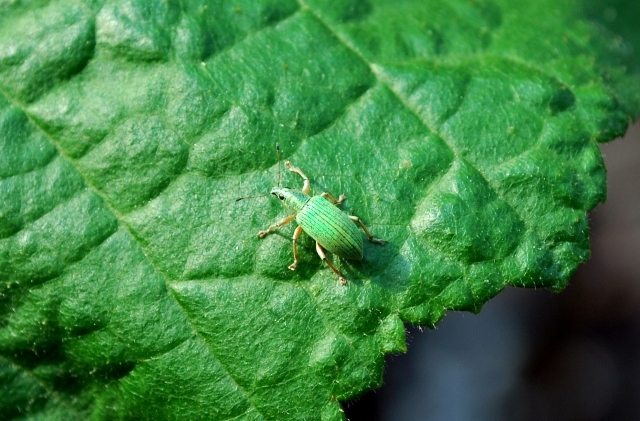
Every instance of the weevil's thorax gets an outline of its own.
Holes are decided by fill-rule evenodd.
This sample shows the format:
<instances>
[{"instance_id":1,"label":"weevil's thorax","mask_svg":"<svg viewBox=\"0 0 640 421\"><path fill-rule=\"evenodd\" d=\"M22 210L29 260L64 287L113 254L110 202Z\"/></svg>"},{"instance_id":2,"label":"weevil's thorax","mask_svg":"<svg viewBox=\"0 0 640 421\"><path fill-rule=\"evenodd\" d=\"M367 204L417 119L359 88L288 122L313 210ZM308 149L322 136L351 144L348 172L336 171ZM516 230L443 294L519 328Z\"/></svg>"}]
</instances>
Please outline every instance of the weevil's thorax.
<instances>
[{"instance_id":1,"label":"weevil's thorax","mask_svg":"<svg viewBox=\"0 0 640 421\"><path fill-rule=\"evenodd\" d=\"M297 191L287 187L275 187L269 192L283 202L282 203L290 210L295 213L298 213L310 199L310 196L300 191Z\"/></svg>"}]
</instances>

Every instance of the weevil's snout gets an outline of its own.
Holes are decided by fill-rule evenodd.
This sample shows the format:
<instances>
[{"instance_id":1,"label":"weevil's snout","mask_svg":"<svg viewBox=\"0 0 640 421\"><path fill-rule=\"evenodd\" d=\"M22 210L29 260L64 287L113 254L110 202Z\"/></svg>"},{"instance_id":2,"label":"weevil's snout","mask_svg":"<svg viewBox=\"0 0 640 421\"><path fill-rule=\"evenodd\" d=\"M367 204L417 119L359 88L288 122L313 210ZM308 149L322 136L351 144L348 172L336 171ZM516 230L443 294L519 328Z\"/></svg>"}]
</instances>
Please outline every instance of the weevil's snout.
<instances>
[{"instance_id":1,"label":"weevil's snout","mask_svg":"<svg viewBox=\"0 0 640 421\"><path fill-rule=\"evenodd\" d=\"M283 199L284 201L286 197L283 193L281 188L275 188L269 193L271 194L275 197L282 201Z\"/></svg>"},{"instance_id":2,"label":"weevil's snout","mask_svg":"<svg viewBox=\"0 0 640 421\"><path fill-rule=\"evenodd\" d=\"M294 212L298 212L310 198L307 195L301 192L296 191L286 187L274 187L270 193L280 200L287 208Z\"/></svg>"}]
</instances>

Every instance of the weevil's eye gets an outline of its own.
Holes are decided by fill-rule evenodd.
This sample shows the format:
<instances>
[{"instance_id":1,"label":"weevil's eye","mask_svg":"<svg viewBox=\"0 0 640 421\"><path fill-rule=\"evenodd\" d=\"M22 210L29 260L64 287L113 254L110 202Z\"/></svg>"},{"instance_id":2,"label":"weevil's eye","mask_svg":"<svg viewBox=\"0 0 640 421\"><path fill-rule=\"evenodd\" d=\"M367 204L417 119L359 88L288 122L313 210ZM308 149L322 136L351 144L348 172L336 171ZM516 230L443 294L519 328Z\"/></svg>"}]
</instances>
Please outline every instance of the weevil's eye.
<instances>
[{"instance_id":1,"label":"weevil's eye","mask_svg":"<svg viewBox=\"0 0 640 421\"><path fill-rule=\"evenodd\" d=\"M284 200L285 199L284 195L280 194L278 197L280 200Z\"/></svg>"}]
</instances>

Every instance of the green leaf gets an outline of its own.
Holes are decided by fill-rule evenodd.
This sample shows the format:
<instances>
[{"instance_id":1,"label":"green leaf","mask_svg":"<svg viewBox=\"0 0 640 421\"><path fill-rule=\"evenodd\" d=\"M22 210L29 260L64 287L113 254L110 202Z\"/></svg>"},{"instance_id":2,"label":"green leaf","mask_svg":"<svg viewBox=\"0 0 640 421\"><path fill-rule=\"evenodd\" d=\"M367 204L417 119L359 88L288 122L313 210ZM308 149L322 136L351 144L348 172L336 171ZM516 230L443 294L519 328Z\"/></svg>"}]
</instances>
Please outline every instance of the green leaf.
<instances>
[{"instance_id":1,"label":"green leaf","mask_svg":"<svg viewBox=\"0 0 640 421\"><path fill-rule=\"evenodd\" d=\"M599 8L572 1L301 0L216 2L143 0L62 2L12 2L0 4L0 411L6 419L257 420L344 419L339 402L381 385L385 353L405 352L404 322L434 326L449 309L475 311L507 285L561 290L578 264L589 256L587 211L605 198L605 170L597 143L623 135L629 119L640 114L640 76L631 48L596 20ZM281 143L283 157L308 172L315 192L346 193L345 211L360 216L376 236L389 240L387 246L365 244L365 259L358 263L332 257L349 281L344 287L317 257L312 239L301 237L299 270L290 272L292 226L259 240L256 232L288 214L275 199L255 199L234 203L236 197L267 193L279 178L275 142ZM299 176L285 172L283 185L301 186Z\"/></svg>"}]
</instances>

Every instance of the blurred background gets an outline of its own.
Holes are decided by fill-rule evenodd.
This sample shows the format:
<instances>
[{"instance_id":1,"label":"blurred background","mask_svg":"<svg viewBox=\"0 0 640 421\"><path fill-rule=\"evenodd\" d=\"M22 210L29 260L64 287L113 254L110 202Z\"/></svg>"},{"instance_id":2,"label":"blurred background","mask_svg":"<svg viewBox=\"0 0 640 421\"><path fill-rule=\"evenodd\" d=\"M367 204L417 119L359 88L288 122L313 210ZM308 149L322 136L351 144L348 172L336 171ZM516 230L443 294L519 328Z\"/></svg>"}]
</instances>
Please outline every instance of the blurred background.
<instances>
[{"instance_id":1,"label":"blurred background","mask_svg":"<svg viewBox=\"0 0 640 421\"><path fill-rule=\"evenodd\" d=\"M623 138L601 146L608 170L608 199L590 213L592 257L574 275L568 287L558 295L542 290L507 289L488 302L478 315L450 312L434 330L408 329L408 354L387 357L383 387L345 404L349 421L499 421L560 420L565 421L640 420L640 123L635 123Z\"/></svg>"}]
</instances>

